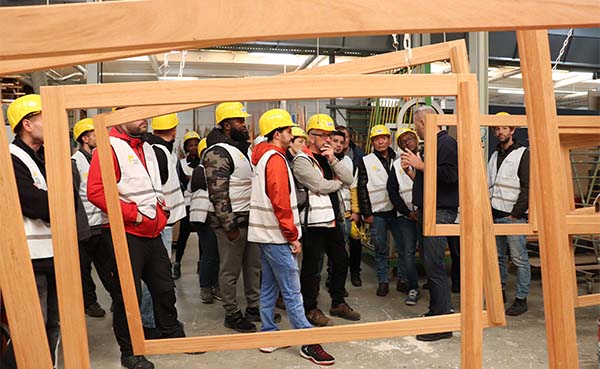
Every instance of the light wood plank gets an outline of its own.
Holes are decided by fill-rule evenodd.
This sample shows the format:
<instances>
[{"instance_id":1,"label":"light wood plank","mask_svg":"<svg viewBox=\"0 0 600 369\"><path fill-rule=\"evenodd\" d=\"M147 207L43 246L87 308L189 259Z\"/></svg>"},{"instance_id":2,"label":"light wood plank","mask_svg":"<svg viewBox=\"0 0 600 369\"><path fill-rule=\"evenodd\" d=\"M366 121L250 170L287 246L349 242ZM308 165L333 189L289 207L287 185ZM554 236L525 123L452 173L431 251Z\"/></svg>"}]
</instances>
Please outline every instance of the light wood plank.
<instances>
[{"instance_id":1,"label":"light wood plank","mask_svg":"<svg viewBox=\"0 0 600 369\"><path fill-rule=\"evenodd\" d=\"M578 360L576 339L572 280L566 276L574 274L574 266L567 262L570 250L564 246L570 242L564 220L568 207L564 194L566 183L564 176L564 165L561 159L558 126L551 74L548 36L546 31L518 31L517 36L523 74L523 82L527 109L528 127L530 142L535 142L531 153L536 158L540 176L545 179L538 181L540 192L545 196L538 196L538 220L544 296L544 307L546 316L547 337L550 369L563 369L578 368Z\"/></svg>"},{"instance_id":2,"label":"light wood plank","mask_svg":"<svg viewBox=\"0 0 600 369\"><path fill-rule=\"evenodd\" d=\"M424 163L425 167L424 174L424 187L423 194L424 198L423 219L423 232L424 236L428 236L435 235L436 225L437 221L436 216L437 192L437 140L438 126L430 123L426 119L425 128L425 137L423 138L425 142L425 147ZM428 113L427 117L431 115Z\"/></svg>"},{"instance_id":3,"label":"light wood plank","mask_svg":"<svg viewBox=\"0 0 600 369\"><path fill-rule=\"evenodd\" d=\"M579 116L570 116L562 115L557 117L559 130L560 133L568 133L570 129L582 129L581 133L593 132L600 127L600 116L583 115ZM490 115L482 114L480 118L480 126L512 126L527 127L527 119L526 115L512 115L508 116L502 115ZM436 124L440 125L455 126L457 123L457 116L452 114L446 114L442 115L431 116L432 121Z\"/></svg>"},{"instance_id":4,"label":"light wood plank","mask_svg":"<svg viewBox=\"0 0 600 369\"><path fill-rule=\"evenodd\" d=\"M597 213L592 215L567 215L566 219L567 225L567 229L569 234L600 234L600 214Z\"/></svg>"},{"instance_id":5,"label":"light wood plank","mask_svg":"<svg viewBox=\"0 0 600 369\"><path fill-rule=\"evenodd\" d=\"M493 235L535 235L538 234L534 231L532 226L528 224L493 224L493 231L490 233ZM435 228L434 234L437 235L460 236L460 228L459 224L437 224Z\"/></svg>"},{"instance_id":6,"label":"light wood plank","mask_svg":"<svg viewBox=\"0 0 600 369\"><path fill-rule=\"evenodd\" d=\"M564 167L565 168L566 186L566 194L568 201L568 207L569 211L575 210L576 205L575 202L573 182L572 178L573 178L571 162L570 149L562 145L561 145L560 149ZM575 258L575 248L574 243L572 237L570 237L569 244L571 261L570 261L573 265L577 265ZM577 276L578 275L574 274L570 276L574 288L572 290L576 305L577 303L577 295L578 291L577 282ZM600 233L600 226L599 231Z\"/></svg>"},{"instance_id":7,"label":"light wood plank","mask_svg":"<svg viewBox=\"0 0 600 369\"><path fill-rule=\"evenodd\" d=\"M600 294L589 294L591 295L578 296L576 307L586 307L600 305Z\"/></svg>"},{"instance_id":8,"label":"light wood plank","mask_svg":"<svg viewBox=\"0 0 600 369\"><path fill-rule=\"evenodd\" d=\"M0 129L0 161L4 164L0 174L0 223L2 227L0 234L0 283L14 347L17 364L19 368L32 368L49 369L53 368L48 342L45 333L45 327L26 238L21 208L18 198L18 193L7 136L5 129ZM0 110L0 125L5 126L3 114ZM37 331L41 334L31 334Z\"/></svg>"},{"instance_id":9,"label":"light wood plank","mask_svg":"<svg viewBox=\"0 0 600 369\"><path fill-rule=\"evenodd\" d=\"M77 237L77 229L75 217L74 188L72 174L69 129L67 113L64 107L64 95L61 89L50 89L42 87L41 92L44 119L49 124L43 124L43 130L45 145L45 158L47 175L49 208L52 227L52 237L57 290L61 325L62 346L64 354L65 366L69 368L90 369L85 316L84 312L79 251Z\"/></svg>"}]
</instances>

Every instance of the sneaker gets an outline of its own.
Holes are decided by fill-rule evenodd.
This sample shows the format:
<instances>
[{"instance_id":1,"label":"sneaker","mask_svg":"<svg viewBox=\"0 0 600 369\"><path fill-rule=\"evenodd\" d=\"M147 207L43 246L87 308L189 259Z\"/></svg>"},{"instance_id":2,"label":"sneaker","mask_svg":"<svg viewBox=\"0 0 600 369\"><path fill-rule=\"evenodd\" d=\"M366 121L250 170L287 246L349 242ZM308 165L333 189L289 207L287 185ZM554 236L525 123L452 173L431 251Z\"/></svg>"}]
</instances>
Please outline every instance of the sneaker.
<instances>
[{"instance_id":1,"label":"sneaker","mask_svg":"<svg viewBox=\"0 0 600 369\"><path fill-rule=\"evenodd\" d=\"M360 274L356 273L352 273L350 277L351 283L354 287L361 287L362 285L362 281L360 277Z\"/></svg>"},{"instance_id":2,"label":"sneaker","mask_svg":"<svg viewBox=\"0 0 600 369\"><path fill-rule=\"evenodd\" d=\"M335 359L323 349L321 345L317 344L313 344L311 345L307 345L301 346L300 355L304 358L310 360L314 363L318 365L331 365L335 363Z\"/></svg>"},{"instance_id":3,"label":"sneaker","mask_svg":"<svg viewBox=\"0 0 600 369\"><path fill-rule=\"evenodd\" d=\"M172 268L172 277L174 280L178 280L181 276L181 267L180 262L174 262Z\"/></svg>"},{"instance_id":4,"label":"sneaker","mask_svg":"<svg viewBox=\"0 0 600 369\"><path fill-rule=\"evenodd\" d=\"M263 353L272 353L278 350L283 349L289 348L291 346L285 346L277 347L271 346L273 347L263 347L259 348L259 351Z\"/></svg>"},{"instance_id":5,"label":"sneaker","mask_svg":"<svg viewBox=\"0 0 600 369\"><path fill-rule=\"evenodd\" d=\"M399 292L405 293L409 293L410 288L405 280L399 279L396 285L396 290Z\"/></svg>"},{"instance_id":6,"label":"sneaker","mask_svg":"<svg viewBox=\"0 0 600 369\"><path fill-rule=\"evenodd\" d=\"M405 300L405 304L411 306L417 305L416 304L420 297L420 294L418 289L413 289L408 292L408 296Z\"/></svg>"},{"instance_id":7,"label":"sneaker","mask_svg":"<svg viewBox=\"0 0 600 369\"><path fill-rule=\"evenodd\" d=\"M232 314L225 315L224 326L227 328L233 329L241 333L252 333L258 331L255 325L249 321L242 315L241 311L239 310Z\"/></svg>"},{"instance_id":8,"label":"sneaker","mask_svg":"<svg viewBox=\"0 0 600 369\"><path fill-rule=\"evenodd\" d=\"M378 296L382 296L382 297L387 295L389 291L389 283L387 282L380 282L376 291L376 295Z\"/></svg>"},{"instance_id":9,"label":"sneaker","mask_svg":"<svg viewBox=\"0 0 600 369\"><path fill-rule=\"evenodd\" d=\"M106 313L104 309L97 303L99 302L96 302L92 304L85 308L85 314L91 317L104 317Z\"/></svg>"},{"instance_id":10,"label":"sneaker","mask_svg":"<svg viewBox=\"0 0 600 369\"><path fill-rule=\"evenodd\" d=\"M200 289L200 299L202 303L206 304L210 304L214 303L214 299L213 297L211 288L206 287Z\"/></svg>"},{"instance_id":11,"label":"sneaker","mask_svg":"<svg viewBox=\"0 0 600 369\"><path fill-rule=\"evenodd\" d=\"M130 356L121 356L121 365L129 369L154 369L154 364L146 359L143 355L132 355Z\"/></svg>"},{"instance_id":12,"label":"sneaker","mask_svg":"<svg viewBox=\"0 0 600 369\"><path fill-rule=\"evenodd\" d=\"M253 322L261 322L260 313L260 308L256 307L254 308L246 308L245 315L245 317L248 321ZM281 321L281 316L280 314L275 312L274 315L274 319L275 323L280 323Z\"/></svg>"},{"instance_id":13,"label":"sneaker","mask_svg":"<svg viewBox=\"0 0 600 369\"><path fill-rule=\"evenodd\" d=\"M330 310L330 315L340 317L344 319L353 321L357 321L361 319L361 315L357 312L352 309L348 304L344 302L345 303L341 303L335 307L332 306Z\"/></svg>"},{"instance_id":14,"label":"sneaker","mask_svg":"<svg viewBox=\"0 0 600 369\"><path fill-rule=\"evenodd\" d=\"M322 327L327 326L332 326L333 324L332 320L324 315L323 313L320 309L316 308L306 313L306 317L309 322L314 326Z\"/></svg>"},{"instance_id":15,"label":"sneaker","mask_svg":"<svg viewBox=\"0 0 600 369\"><path fill-rule=\"evenodd\" d=\"M211 290L211 294L214 300L223 301L223 298L219 287L218 286L216 287L212 287Z\"/></svg>"},{"instance_id":16,"label":"sneaker","mask_svg":"<svg viewBox=\"0 0 600 369\"><path fill-rule=\"evenodd\" d=\"M416 338L419 341L429 342L452 338L453 334L452 332L444 332L440 333L436 333L428 334L417 335Z\"/></svg>"},{"instance_id":17,"label":"sneaker","mask_svg":"<svg viewBox=\"0 0 600 369\"><path fill-rule=\"evenodd\" d=\"M526 298L522 299L516 297L512 305L506 310L505 314L509 316L518 316L528 311L527 299Z\"/></svg>"}]
</instances>

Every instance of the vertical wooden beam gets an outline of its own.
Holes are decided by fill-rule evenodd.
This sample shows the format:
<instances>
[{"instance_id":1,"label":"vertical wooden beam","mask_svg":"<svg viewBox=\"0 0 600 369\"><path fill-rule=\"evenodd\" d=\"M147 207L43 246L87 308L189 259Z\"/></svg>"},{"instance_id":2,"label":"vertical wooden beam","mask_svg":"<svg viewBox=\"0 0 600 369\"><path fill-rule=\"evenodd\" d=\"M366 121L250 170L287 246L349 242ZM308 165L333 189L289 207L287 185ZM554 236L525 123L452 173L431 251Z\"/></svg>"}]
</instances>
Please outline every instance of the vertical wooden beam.
<instances>
[{"instance_id":1,"label":"vertical wooden beam","mask_svg":"<svg viewBox=\"0 0 600 369\"><path fill-rule=\"evenodd\" d=\"M62 88L41 88L44 123L43 127L48 189L48 196L52 233L55 269L61 325L63 351L66 368L73 368L90 369L86 324L83 303L83 297L75 215L74 190L72 170L68 120Z\"/></svg>"},{"instance_id":2,"label":"vertical wooden beam","mask_svg":"<svg viewBox=\"0 0 600 369\"><path fill-rule=\"evenodd\" d=\"M487 200L487 196L483 198L482 184L480 179L483 159L481 154L478 116L478 102L476 81L466 81L459 84L459 93L457 97L458 116L460 123L457 127L458 139L459 143L458 148L459 170L461 181L459 182L461 218L460 222L461 264L461 289L469 293L461 293L461 324L462 328L461 343L461 369L480 369L482 365L483 323L483 252L481 247L483 240L483 230L482 223L484 215L482 207L475 204L481 204Z\"/></svg>"},{"instance_id":3,"label":"vertical wooden beam","mask_svg":"<svg viewBox=\"0 0 600 369\"><path fill-rule=\"evenodd\" d=\"M573 179L573 175L571 163L570 148L564 145L561 145L561 154L565 171L566 187L568 206L568 210L571 211L576 209L574 194ZM577 276L574 272L571 277L573 285L573 291L575 306L577 306L579 302L578 297ZM570 256L572 264L575 265L575 246L573 240L573 236L569 235L569 242Z\"/></svg>"},{"instance_id":4,"label":"vertical wooden beam","mask_svg":"<svg viewBox=\"0 0 600 369\"><path fill-rule=\"evenodd\" d=\"M551 73L548 36L546 30L535 30L531 31L516 31L522 68L529 135L532 146L532 156L537 160L538 176L535 180L540 193L536 195L537 205L541 261L549 363L550 369L578 369L578 361L572 278L574 267L571 263L569 244L565 218L568 207L564 192L566 184L564 162L561 156L558 126Z\"/></svg>"},{"instance_id":5,"label":"vertical wooden beam","mask_svg":"<svg viewBox=\"0 0 600 369\"><path fill-rule=\"evenodd\" d=\"M435 124L425 124L425 151L424 162L425 166L424 179L424 195L423 230L424 236L436 234L436 226L437 222L436 217L437 191L437 171L434 169L437 168L437 138L438 126Z\"/></svg>"},{"instance_id":6,"label":"vertical wooden beam","mask_svg":"<svg viewBox=\"0 0 600 369\"><path fill-rule=\"evenodd\" d=\"M0 162L4 163L0 175L0 223L2 227L0 234L0 281L14 348L18 368L30 368L53 369L47 338L45 334L32 334L32 332L45 332L45 326L40 305L31 261L24 229L23 221L14 172L5 129L0 129ZM0 110L0 125L5 128L3 115Z\"/></svg>"}]
</instances>

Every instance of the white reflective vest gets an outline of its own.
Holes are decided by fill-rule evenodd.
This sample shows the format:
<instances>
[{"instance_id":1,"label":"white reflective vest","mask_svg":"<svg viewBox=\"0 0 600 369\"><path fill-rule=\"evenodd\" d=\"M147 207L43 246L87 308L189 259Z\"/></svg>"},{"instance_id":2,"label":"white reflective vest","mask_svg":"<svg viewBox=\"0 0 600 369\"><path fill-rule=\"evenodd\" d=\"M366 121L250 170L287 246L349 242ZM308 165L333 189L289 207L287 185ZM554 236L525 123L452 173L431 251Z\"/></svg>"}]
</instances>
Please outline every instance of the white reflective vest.
<instances>
[{"instance_id":1,"label":"white reflective vest","mask_svg":"<svg viewBox=\"0 0 600 369\"><path fill-rule=\"evenodd\" d=\"M367 188L371 205L371 211L374 213L390 211L394 209L393 205L390 200L387 190L388 173L379 159L374 153L372 153L363 157L363 161L365 166L368 180L367 184Z\"/></svg>"},{"instance_id":2,"label":"white reflective vest","mask_svg":"<svg viewBox=\"0 0 600 369\"><path fill-rule=\"evenodd\" d=\"M33 219L23 216L24 227L31 259L40 259L53 257L52 238L50 224L40 219ZM9 144L9 151L25 164L29 170L35 186L40 189L47 191L47 185L46 181L37 165L29 155L29 154L19 147L13 144Z\"/></svg>"},{"instance_id":3,"label":"white reflective vest","mask_svg":"<svg viewBox=\"0 0 600 369\"><path fill-rule=\"evenodd\" d=\"M331 228L335 226L335 215L329 194L318 194L308 189L308 202L300 215L301 222L307 226ZM312 163L313 168L320 177L324 177L322 170L317 161L303 152L299 152L293 159L292 163L299 159L308 160ZM307 210L309 214L305 214Z\"/></svg>"},{"instance_id":4,"label":"white reflective vest","mask_svg":"<svg viewBox=\"0 0 600 369\"><path fill-rule=\"evenodd\" d=\"M229 179L229 197L233 213L245 212L249 211L250 207L251 187L252 183L253 169L248 157L251 157L251 153L248 149L247 157L237 148L231 145L224 143L219 143L212 146L212 147L217 146L225 149L229 153L234 165L234 169Z\"/></svg>"},{"instance_id":5,"label":"white reflective vest","mask_svg":"<svg viewBox=\"0 0 600 369\"><path fill-rule=\"evenodd\" d=\"M90 164L85 156L81 151L77 151L71 158L75 161L76 166L79 173L80 180L79 195L82 201L88 220L89 226L99 226L102 222L102 211L88 200L87 195L87 184Z\"/></svg>"},{"instance_id":6,"label":"white reflective vest","mask_svg":"<svg viewBox=\"0 0 600 369\"><path fill-rule=\"evenodd\" d=\"M498 168L497 164L498 156L498 150L493 153L488 164L488 184L492 208L508 213L512 212L520 193L520 180L518 176L518 169L523 155L526 150L526 147L520 147L510 152Z\"/></svg>"},{"instance_id":7,"label":"white reflective vest","mask_svg":"<svg viewBox=\"0 0 600 369\"><path fill-rule=\"evenodd\" d=\"M172 160L172 155L164 145L156 144L151 146L161 149L165 154L167 158L168 168L168 178L166 182L162 187L163 192L166 204L170 210L170 214L166 224L172 224L185 217L186 213L183 195L180 188L180 184L175 165Z\"/></svg>"},{"instance_id":8,"label":"white reflective vest","mask_svg":"<svg viewBox=\"0 0 600 369\"><path fill-rule=\"evenodd\" d=\"M191 185L189 179L186 187L183 192L185 208L191 206ZM189 178L187 179L191 178L193 172L193 168L188 165L187 160L188 159L184 158L180 160L180 165L184 174Z\"/></svg>"},{"instance_id":9,"label":"white reflective vest","mask_svg":"<svg viewBox=\"0 0 600 369\"><path fill-rule=\"evenodd\" d=\"M401 164L401 159L394 160L393 166L399 186L399 194L402 199L407 207L411 211L415 211L414 206L412 202L412 197L413 179L402 169Z\"/></svg>"},{"instance_id":10,"label":"white reflective vest","mask_svg":"<svg viewBox=\"0 0 600 369\"><path fill-rule=\"evenodd\" d=\"M350 190L352 186L343 185L340 191L342 197L344 208L344 212L351 212L351 192ZM339 164L346 168L351 172L353 172L353 163L349 156L344 156L342 160L341 159Z\"/></svg>"},{"instance_id":11,"label":"white reflective vest","mask_svg":"<svg viewBox=\"0 0 600 369\"><path fill-rule=\"evenodd\" d=\"M120 170L120 179L117 184L120 199L123 201L137 204L138 211L145 216L151 219L156 218L156 210L157 202L164 202L158 164L154 151L148 142L143 143L143 148L146 165L145 167L137 155L126 141L110 136L110 142L116 156ZM109 223L107 214L103 213L103 224Z\"/></svg>"},{"instance_id":12,"label":"white reflective vest","mask_svg":"<svg viewBox=\"0 0 600 369\"><path fill-rule=\"evenodd\" d=\"M274 155L280 155L286 164L288 175L288 182L290 186L290 203L293 214L293 221L301 238L301 228L298 210L296 192L293 175L287 163L287 159L274 149L268 151L264 154L256 165L252 179L252 188L249 217L248 236L248 241L260 243L285 244L290 243L283 235L280 229L279 222L274 212L272 203L266 192L266 166L269 159Z\"/></svg>"}]
</instances>

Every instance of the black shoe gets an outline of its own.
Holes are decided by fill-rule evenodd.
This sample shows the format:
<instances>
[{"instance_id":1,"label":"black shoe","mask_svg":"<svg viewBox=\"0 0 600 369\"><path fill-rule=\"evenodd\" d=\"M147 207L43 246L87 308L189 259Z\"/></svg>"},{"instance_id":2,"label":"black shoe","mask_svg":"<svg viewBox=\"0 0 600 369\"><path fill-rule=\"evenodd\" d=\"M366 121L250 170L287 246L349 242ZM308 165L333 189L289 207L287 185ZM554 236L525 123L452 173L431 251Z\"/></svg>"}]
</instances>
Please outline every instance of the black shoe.
<instances>
[{"instance_id":1,"label":"black shoe","mask_svg":"<svg viewBox=\"0 0 600 369\"><path fill-rule=\"evenodd\" d=\"M129 369L154 369L154 364L146 359L143 355L133 355L129 356L121 356L121 365Z\"/></svg>"},{"instance_id":2,"label":"black shoe","mask_svg":"<svg viewBox=\"0 0 600 369\"><path fill-rule=\"evenodd\" d=\"M387 282L380 282L378 285L378 287L376 293L377 296L385 296L388 294L389 290L389 283Z\"/></svg>"},{"instance_id":3,"label":"black shoe","mask_svg":"<svg viewBox=\"0 0 600 369\"><path fill-rule=\"evenodd\" d=\"M106 313L104 309L97 303L99 302L96 302L92 304L85 308L85 314L91 317L104 317Z\"/></svg>"},{"instance_id":4,"label":"black shoe","mask_svg":"<svg viewBox=\"0 0 600 369\"><path fill-rule=\"evenodd\" d=\"M452 332L445 332L441 333L437 333L427 334L417 335L416 338L419 341L423 341L428 342L437 341L443 339L447 339L452 338L453 334Z\"/></svg>"},{"instance_id":5,"label":"black shoe","mask_svg":"<svg viewBox=\"0 0 600 369\"><path fill-rule=\"evenodd\" d=\"M245 318L250 322L261 322L260 312L260 308L256 307L257 308L246 308L245 314ZM281 321L281 315L275 311L274 315L274 319L275 323L280 323Z\"/></svg>"},{"instance_id":6,"label":"black shoe","mask_svg":"<svg viewBox=\"0 0 600 369\"><path fill-rule=\"evenodd\" d=\"M526 298L522 299L516 297L513 303L506 311L506 315L511 316L518 316L528 311L527 299Z\"/></svg>"},{"instance_id":7,"label":"black shoe","mask_svg":"<svg viewBox=\"0 0 600 369\"><path fill-rule=\"evenodd\" d=\"M255 325L249 321L242 315L241 311L237 310L235 313L225 316L224 325L227 328L233 329L241 333L252 333L258 331Z\"/></svg>"},{"instance_id":8,"label":"black shoe","mask_svg":"<svg viewBox=\"0 0 600 369\"><path fill-rule=\"evenodd\" d=\"M360 277L360 274L356 273L352 273L350 278L351 280L351 284L355 287L361 287L362 285L362 281Z\"/></svg>"},{"instance_id":9,"label":"black shoe","mask_svg":"<svg viewBox=\"0 0 600 369\"><path fill-rule=\"evenodd\" d=\"M146 326L143 327L144 336L146 340L158 339L162 337L162 335L161 331L157 328L144 327Z\"/></svg>"},{"instance_id":10,"label":"black shoe","mask_svg":"<svg viewBox=\"0 0 600 369\"><path fill-rule=\"evenodd\" d=\"M322 365L325 366L334 364L336 359L332 356L323 349L321 345L317 344L313 344L311 345L307 345L301 346L300 353L302 357L307 359L318 365Z\"/></svg>"},{"instance_id":11,"label":"black shoe","mask_svg":"<svg viewBox=\"0 0 600 369\"><path fill-rule=\"evenodd\" d=\"M410 289L406 281L401 279L399 279L396 285L396 290L403 293L408 293Z\"/></svg>"},{"instance_id":12,"label":"black shoe","mask_svg":"<svg viewBox=\"0 0 600 369\"><path fill-rule=\"evenodd\" d=\"M174 280L178 280L181 276L181 267L180 262L174 262L173 264L172 273L172 277Z\"/></svg>"}]
</instances>

